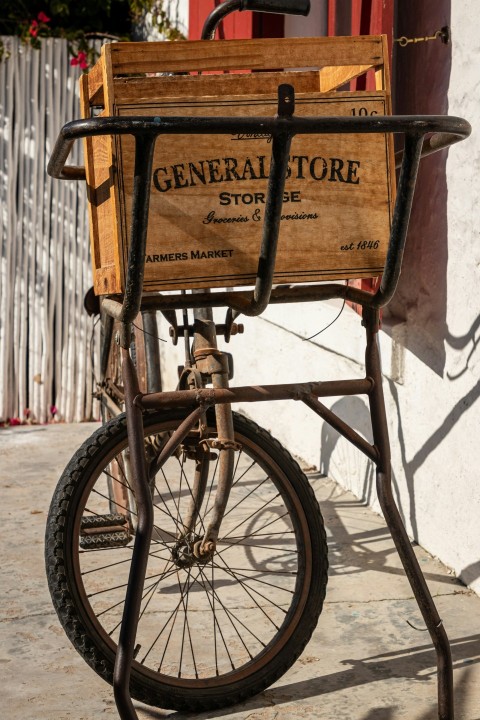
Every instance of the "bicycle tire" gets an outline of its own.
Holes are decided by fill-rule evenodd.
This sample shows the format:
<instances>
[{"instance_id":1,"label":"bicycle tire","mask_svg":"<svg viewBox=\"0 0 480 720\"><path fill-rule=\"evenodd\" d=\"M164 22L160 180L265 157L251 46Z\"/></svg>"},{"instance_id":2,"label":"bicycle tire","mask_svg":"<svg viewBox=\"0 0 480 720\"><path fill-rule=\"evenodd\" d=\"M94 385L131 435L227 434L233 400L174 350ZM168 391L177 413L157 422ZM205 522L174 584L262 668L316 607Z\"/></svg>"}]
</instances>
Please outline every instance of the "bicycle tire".
<instances>
[{"instance_id":1,"label":"bicycle tire","mask_svg":"<svg viewBox=\"0 0 480 720\"><path fill-rule=\"evenodd\" d=\"M265 689L287 671L302 652L317 623L325 597L328 564L325 531L318 503L304 473L286 450L267 431L234 412L235 439L241 446L236 459L235 476L215 555L204 565L179 566L178 528L188 484L181 484L190 463L186 457L197 441L193 436L186 440L182 455L171 458L156 481L154 498L155 526L136 641L143 648L133 663L130 688L132 697L148 704L169 709L193 711L209 710L236 703ZM82 518L95 516L103 502L101 479L113 457L120 458L127 447L126 419L120 415L98 430L75 454L61 477L52 500L46 531L46 564L49 587L55 609L69 639L88 664L107 682L112 683L116 645L132 546L91 552L78 547ZM178 426L186 412L155 412L145 416L145 435L152 441ZM203 506L206 515L214 494L213 480ZM214 415L208 415L209 434L214 434ZM172 467L180 482L174 486ZM163 569L157 576L155 571L165 562ZM168 503L174 511L168 517Z\"/></svg>"}]
</instances>

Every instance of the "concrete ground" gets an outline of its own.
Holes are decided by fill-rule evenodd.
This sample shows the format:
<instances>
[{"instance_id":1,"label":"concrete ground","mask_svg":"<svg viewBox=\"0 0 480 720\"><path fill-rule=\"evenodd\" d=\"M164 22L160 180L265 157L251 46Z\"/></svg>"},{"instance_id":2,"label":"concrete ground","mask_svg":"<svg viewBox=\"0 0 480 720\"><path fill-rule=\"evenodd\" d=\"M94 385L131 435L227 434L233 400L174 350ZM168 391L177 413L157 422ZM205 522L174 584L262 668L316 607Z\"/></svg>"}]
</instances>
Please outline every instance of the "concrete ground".
<instances>
[{"instance_id":1,"label":"concrete ground","mask_svg":"<svg viewBox=\"0 0 480 720\"><path fill-rule=\"evenodd\" d=\"M325 478L312 473L311 480L320 501L329 537L330 579L323 613L313 638L294 667L269 690L238 707L196 716L200 719L215 718L242 720L295 720L299 718L320 718L342 720L436 720L436 659L427 633L414 630L407 622L422 628L421 617L382 519L356 499ZM0 462L2 549L1 618L2 716L14 720L113 720L117 715L110 687L97 677L70 645L57 620L49 598L43 566L43 534L50 498L60 473L76 447L94 430L93 424L20 427L0 430ZM417 546L416 551L450 639L454 661L456 720L480 720L480 598L458 583L439 561ZM194 716L137 705L139 720L161 719L186 720Z\"/></svg>"}]
</instances>

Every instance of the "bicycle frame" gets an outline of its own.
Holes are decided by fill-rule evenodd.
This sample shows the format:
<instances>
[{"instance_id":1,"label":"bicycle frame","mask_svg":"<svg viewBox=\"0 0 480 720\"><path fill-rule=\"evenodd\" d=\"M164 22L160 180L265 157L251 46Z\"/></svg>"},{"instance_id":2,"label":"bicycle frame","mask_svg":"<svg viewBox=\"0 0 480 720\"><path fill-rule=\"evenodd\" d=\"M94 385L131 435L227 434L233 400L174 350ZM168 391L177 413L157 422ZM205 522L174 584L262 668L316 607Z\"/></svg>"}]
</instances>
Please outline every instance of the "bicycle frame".
<instances>
[{"instance_id":1,"label":"bicycle frame","mask_svg":"<svg viewBox=\"0 0 480 720\"><path fill-rule=\"evenodd\" d=\"M454 720L452 663L448 639L410 543L392 494L389 444L378 343L379 311L392 298L399 278L415 184L425 135L435 133L427 148L428 153L469 136L471 126L463 119L432 116L302 118L294 116L294 88L286 85L280 86L277 117L197 118L180 117L147 119L143 117L99 118L71 122L63 128L49 164L49 173L58 178L81 177L81 169L64 167L74 140L103 134L134 135L136 148L131 232L125 295L122 300L109 296L102 301L104 310L121 323L120 343L122 350L127 422L138 515L138 523L114 673L115 700L122 720L133 720L137 717L129 693L129 681L141 598L153 524L152 501L148 481L143 438L143 412L150 409L188 408L191 412L166 443L155 465L158 471L210 407L215 405L222 463L221 489L216 500L216 515L202 541L202 552L210 552L215 542L229 489L228 485L232 452L231 403L291 399L303 402L373 461L377 468L377 490L382 510L437 653L438 693L438 715L441 720ZM160 134L202 134L267 133L273 138L262 242L254 291L198 291L193 294L142 295L150 185L155 141ZM379 289L374 295L347 285L330 284L272 288L289 146L294 135L317 133L404 133L405 143L385 269ZM269 303L302 302L338 297L362 305L366 336L365 379L228 388L228 365L225 355L217 350L211 307L227 307L226 332L227 336L237 314L260 315ZM209 308L195 313L196 357L200 370L212 377L213 388L142 394L129 352L131 325L140 310L168 310ZM318 399L340 395L365 395L369 402L374 441L372 446ZM203 480L199 473L196 500L201 498Z\"/></svg>"}]
</instances>

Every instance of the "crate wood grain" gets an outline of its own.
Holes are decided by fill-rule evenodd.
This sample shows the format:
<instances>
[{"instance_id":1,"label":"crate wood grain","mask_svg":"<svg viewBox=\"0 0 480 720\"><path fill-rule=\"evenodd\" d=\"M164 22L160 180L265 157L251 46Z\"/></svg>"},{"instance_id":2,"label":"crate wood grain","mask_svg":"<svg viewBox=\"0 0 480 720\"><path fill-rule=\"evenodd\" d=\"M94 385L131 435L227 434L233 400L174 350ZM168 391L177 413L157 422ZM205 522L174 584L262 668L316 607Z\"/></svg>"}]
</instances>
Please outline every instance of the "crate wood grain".
<instances>
[{"instance_id":1,"label":"crate wood grain","mask_svg":"<svg viewBox=\"0 0 480 720\"><path fill-rule=\"evenodd\" d=\"M277 85L289 81L296 90L296 116L346 116L390 113L390 95L383 37L178 43L117 43L105 47L99 63L82 81L83 116L90 116L92 106L102 105L102 115L185 116L273 116L277 109ZM271 146L270 136L179 135L159 137L156 144L151 192L144 288L151 290L249 285L255 282L264 215ZM392 141L386 135L303 135L292 139L274 282L287 283L377 276L382 273L388 241L394 195ZM95 289L98 295L124 291L133 182L133 138L94 138L86 140L86 162ZM365 72L375 72L377 90L351 93L336 90ZM165 72L191 73L179 76L158 75ZM218 73L218 69L243 72Z\"/></svg>"}]
</instances>

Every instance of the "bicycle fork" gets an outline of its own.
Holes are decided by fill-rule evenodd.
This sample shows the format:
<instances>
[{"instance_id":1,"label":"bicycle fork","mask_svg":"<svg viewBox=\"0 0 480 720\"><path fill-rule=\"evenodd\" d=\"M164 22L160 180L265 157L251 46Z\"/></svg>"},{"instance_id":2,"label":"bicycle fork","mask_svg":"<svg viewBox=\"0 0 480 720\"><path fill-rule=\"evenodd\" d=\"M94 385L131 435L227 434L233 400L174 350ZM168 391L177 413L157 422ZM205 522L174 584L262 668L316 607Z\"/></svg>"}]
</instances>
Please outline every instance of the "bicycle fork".
<instances>
[{"instance_id":1,"label":"bicycle fork","mask_svg":"<svg viewBox=\"0 0 480 720\"><path fill-rule=\"evenodd\" d=\"M198 459L190 511L187 515L190 526L187 530L192 531L202 503L208 477L208 467L211 448L219 452L218 483L209 523L204 530L204 536L200 546L200 554L205 555L214 552L232 483L234 464L234 452L237 447L234 438L232 410L230 404L215 405L217 438L213 439L206 438L199 444L202 448L201 455ZM228 389L229 371L228 358L226 354L218 350L217 345L215 324L213 320L212 310L208 308L194 311L194 334L195 340L193 353L197 370L202 377L207 377L211 383L214 391L218 389ZM202 429L206 429L206 421ZM197 475L199 480L197 486Z\"/></svg>"}]
</instances>

